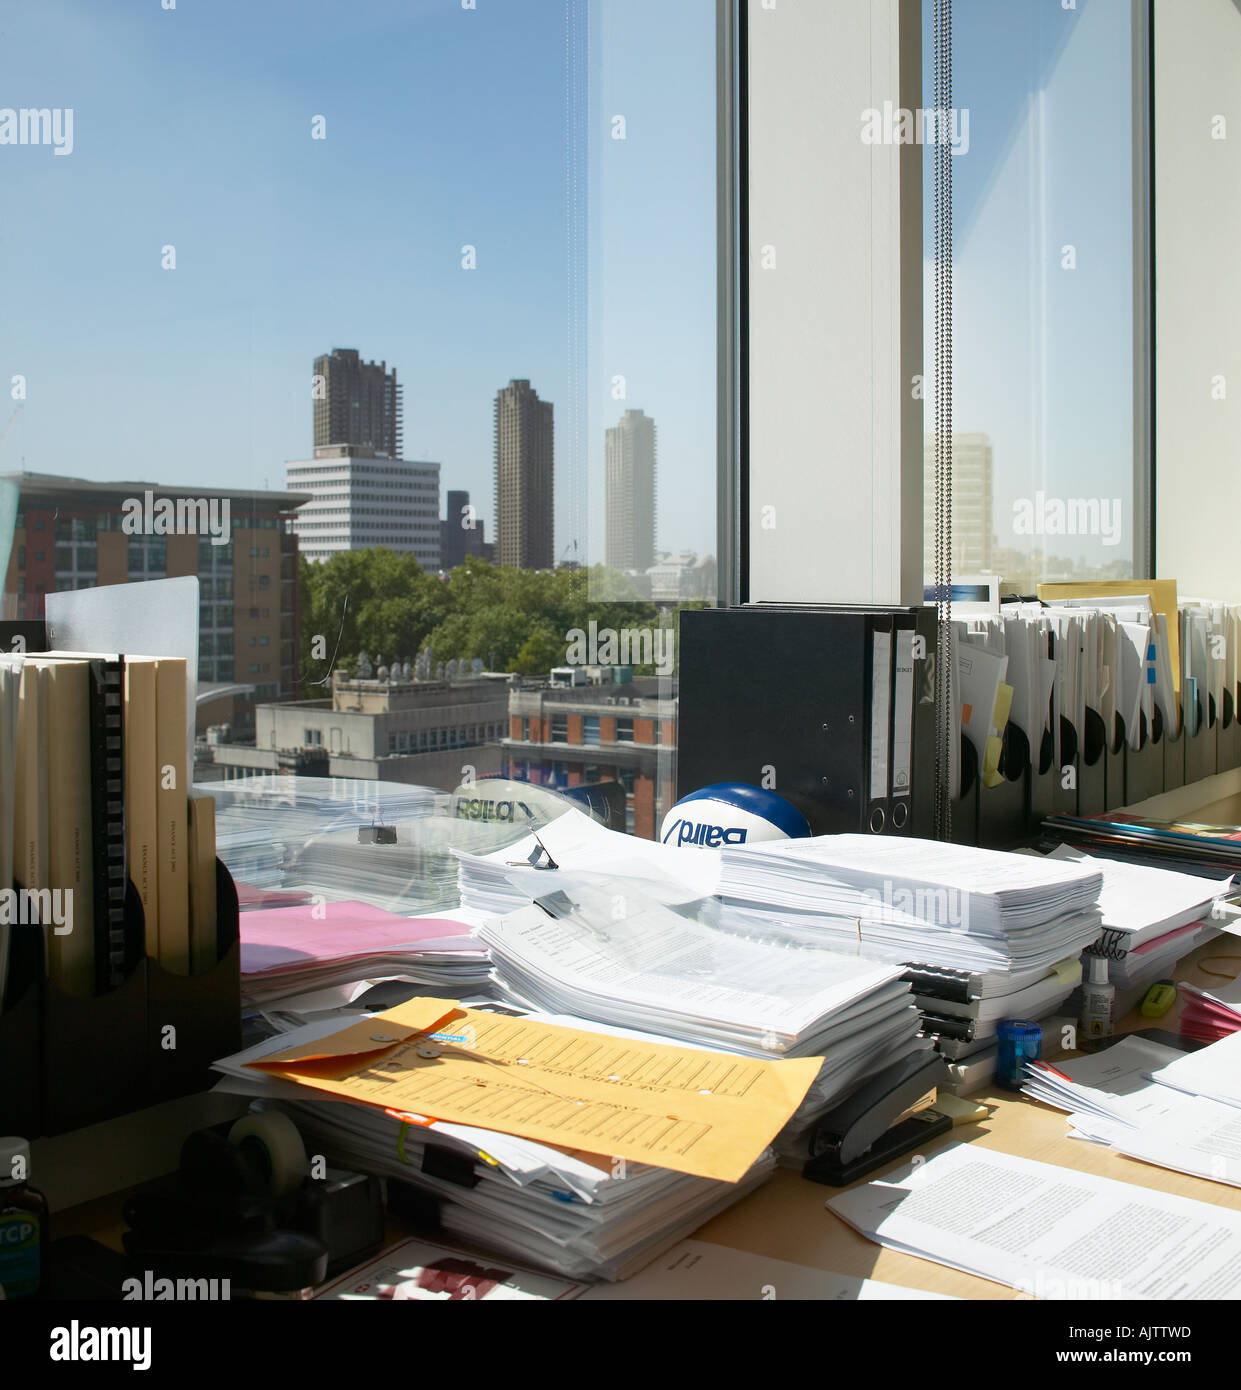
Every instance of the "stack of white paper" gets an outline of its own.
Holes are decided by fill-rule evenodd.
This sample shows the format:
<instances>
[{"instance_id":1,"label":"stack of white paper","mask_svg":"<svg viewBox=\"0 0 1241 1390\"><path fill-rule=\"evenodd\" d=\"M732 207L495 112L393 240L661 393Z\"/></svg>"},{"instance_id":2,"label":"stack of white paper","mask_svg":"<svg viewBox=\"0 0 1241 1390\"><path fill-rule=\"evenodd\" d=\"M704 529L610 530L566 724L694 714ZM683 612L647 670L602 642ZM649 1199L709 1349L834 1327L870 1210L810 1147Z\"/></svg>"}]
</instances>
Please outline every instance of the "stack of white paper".
<instances>
[{"instance_id":1,"label":"stack of white paper","mask_svg":"<svg viewBox=\"0 0 1241 1390\"><path fill-rule=\"evenodd\" d=\"M244 1062L339 1031L342 1018L334 1016L264 1042L215 1064L224 1077L217 1088L260 1098L289 1112L311 1152L323 1153L332 1163L407 1181L435 1200L443 1232L566 1276L611 1279L625 1277L761 1183L774 1169L774 1158L768 1149L738 1183L720 1182L551 1146L489 1130L438 1122L411 1126L371 1106L327 1099L287 1081L245 1067ZM447 1153L469 1163L477 1182L470 1187L441 1176L444 1165L425 1161L430 1150L433 1160ZM616 1032L596 1025L592 1031ZM575 1027L592 1028L573 1019Z\"/></svg>"},{"instance_id":2,"label":"stack of white paper","mask_svg":"<svg viewBox=\"0 0 1241 1390\"><path fill-rule=\"evenodd\" d=\"M1109 1147L1127 1156L1230 1185L1241 1186L1241 1112L1234 1105L1160 1084L1151 1078L1166 1072L1183 1077L1186 1055L1141 1038L1127 1038L1098 1054L1058 1064L1033 1063L1023 1091L1035 1098L1069 1112L1070 1136Z\"/></svg>"},{"instance_id":3,"label":"stack of white paper","mask_svg":"<svg viewBox=\"0 0 1241 1390\"><path fill-rule=\"evenodd\" d=\"M499 915L525 906L550 889L557 871L587 871L623 878L649 892L658 892L665 901L694 899L714 892L718 875L719 852L711 849L680 849L612 831L578 811L572 810L536 831L490 853L472 852L463 844L457 853L460 905L472 910ZM681 891L665 892L670 883Z\"/></svg>"},{"instance_id":4,"label":"stack of white paper","mask_svg":"<svg viewBox=\"0 0 1241 1390\"><path fill-rule=\"evenodd\" d=\"M824 1056L821 1073L776 1146L784 1153L811 1121L856 1085L894 1061L931 1046L918 1037L920 1018L900 969L819 949L790 947L725 931L670 909L636 892L625 880L560 877L562 885L532 906L484 924L478 935L491 949L493 986L500 998L542 1011L657 1035L661 1040L700 1044L748 1055Z\"/></svg>"},{"instance_id":5,"label":"stack of white paper","mask_svg":"<svg viewBox=\"0 0 1241 1390\"><path fill-rule=\"evenodd\" d=\"M284 885L347 895L387 910L410 914L454 909L460 901L456 851L497 851L521 836L521 831L508 824L471 821L445 815L426 815L416 819L399 819L391 824L393 843L367 843L359 840L357 824L321 831L290 851L285 862Z\"/></svg>"},{"instance_id":6,"label":"stack of white paper","mask_svg":"<svg viewBox=\"0 0 1241 1390\"><path fill-rule=\"evenodd\" d=\"M762 843L721 851L719 894L726 902L778 924L791 936L873 957L971 971L1032 970L1053 964L1096 940L1101 926L1096 901L1102 875L1089 867L911 838L841 835Z\"/></svg>"}]
</instances>

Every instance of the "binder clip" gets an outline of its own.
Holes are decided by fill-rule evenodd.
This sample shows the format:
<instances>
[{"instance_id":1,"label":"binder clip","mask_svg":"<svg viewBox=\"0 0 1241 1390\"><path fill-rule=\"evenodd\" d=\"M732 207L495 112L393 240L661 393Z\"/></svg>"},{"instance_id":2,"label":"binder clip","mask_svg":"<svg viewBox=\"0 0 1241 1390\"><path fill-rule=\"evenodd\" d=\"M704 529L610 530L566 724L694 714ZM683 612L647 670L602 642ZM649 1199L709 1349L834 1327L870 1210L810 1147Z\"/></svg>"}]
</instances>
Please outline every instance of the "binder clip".
<instances>
[{"instance_id":1,"label":"binder clip","mask_svg":"<svg viewBox=\"0 0 1241 1390\"><path fill-rule=\"evenodd\" d=\"M536 846L530 853L524 861L508 861L507 867L530 867L540 870L558 870L559 866L536 834L532 833ZM539 862L544 858L546 859L546 863Z\"/></svg>"},{"instance_id":2,"label":"binder clip","mask_svg":"<svg viewBox=\"0 0 1241 1390\"><path fill-rule=\"evenodd\" d=\"M382 823L382 812L380 808L379 815L379 824L374 821L368 826L358 826L358 843L363 844L397 844L396 825L386 825Z\"/></svg>"}]
</instances>

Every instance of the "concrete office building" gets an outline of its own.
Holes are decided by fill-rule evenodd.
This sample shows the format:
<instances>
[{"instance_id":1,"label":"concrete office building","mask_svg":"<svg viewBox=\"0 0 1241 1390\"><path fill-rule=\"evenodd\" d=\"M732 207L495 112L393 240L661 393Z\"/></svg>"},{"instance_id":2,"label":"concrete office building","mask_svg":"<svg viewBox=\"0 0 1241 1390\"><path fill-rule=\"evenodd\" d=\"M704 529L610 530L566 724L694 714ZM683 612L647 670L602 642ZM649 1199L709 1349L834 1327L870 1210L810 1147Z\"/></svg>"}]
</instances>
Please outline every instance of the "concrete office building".
<instances>
[{"instance_id":1,"label":"concrete office building","mask_svg":"<svg viewBox=\"0 0 1241 1390\"><path fill-rule=\"evenodd\" d=\"M470 765L478 776L499 774L502 763L501 740L506 730L510 675L488 674L453 680L392 679L388 668L381 667L366 679L333 673L331 698L258 705L255 712L254 746L219 744L199 749L200 758L211 761L205 779L224 780L272 772L289 772L373 780L400 781L452 790L463 780L463 768Z\"/></svg>"},{"instance_id":2,"label":"concrete office building","mask_svg":"<svg viewBox=\"0 0 1241 1390\"><path fill-rule=\"evenodd\" d=\"M626 793L626 830L643 838L656 839L664 814L675 801L671 754L676 742L677 704L675 682L647 679L561 689L542 684L514 687L508 701L508 737L502 741L507 763L506 776L557 789L593 782L620 781Z\"/></svg>"},{"instance_id":3,"label":"concrete office building","mask_svg":"<svg viewBox=\"0 0 1241 1390\"><path fill-rule=\"evenodd\" d=\"M317 357L314 364L313 405L314 446L350 445L395 459L402 454L402 389L397 383L396 370L386 370L386 363L363 362L355 349L333 349L331 353Z\"/></svg>"},{"instance_id":4,"label":"concrete office building","mask_svg":"<svg viewBox=\"0 0 1241 1390\"><path fill-rule=\"evenodd\" d=\"M967 575L991 572L993 564L993 451L988 435L976 432L953 434L953 478L952 482L953 534L952 570L954 574ZM924 442L924 465L923 480L924 502L923 525L925 574L934 577L935 490L935 443L933 434L926 434Z\"/></svg>"},{"instance_id":5,"label":"concrete office building","mask_svg":"<svg viewBox=\"0 0 1241 1390\"><path fill-rule=\"evenodd\" d=\"M312 460L286 463L286 485L309 496L294 523L303 554L310 560L323 561L340 552L379 547L415 555L426 572L436 572L440 567L440 464L432 462L406 461L357 446L317 446Z\"/></svg>"},{"instance_id":6,"label":"concrete office building","mask_svg":"<svg viewBox=\"0 0 1241 1390\"><path fill-rule=\"evenodd\" d=\"M554 564L554 438L553 403L540 400L527 379L515 379L497 393L495 407L496 559L499 565L530 569L551 569Z\"/></svg>"},{"instance_id":7,"label":"concrete office building","mask_svg":"<svg viewBox=\"0 0 1241 1390\"><path fill-rule=\"evenodd\" d=\"M655 563L656 523L656 428L654 420L641 410L627 410L617 425L606 432L606 564L615 569L645 571Z\"/></svg>"},{"instance_id":8,"label":"concrete office building","mask_svg":"<svg viewBox=\"0 0 1241 1390\"><path fill-rule=\"evenodd\" d=\"M255 697L268 700L297 694L299 677L296 513L306 495L290 492L198 489L143 482L105 482L20 472L5 476L19 487L18 515L5 586L6 610L20 618L43 618L45 596L53 591L101 587L135 581L190 576L200 579L198 682L252 687ZM210 723L237 717L237 710L219 705L203 711Z\"/></svg>"},{"instance_id":9,"label":"concrete office building","mask_svg":"<svg viewBox=\"0 0 1241 1390\"><path fill-rule=\"evenodd\" d=\"M700 599L714 601L717 596L717 566L714 556L698 556L692 552L684 552L678 555L664 555L645 572L645 587L652 601L658 603L672 603Z\"/></svg>"},{"instance_id":10,"label":"concrete office building","mask_svg":"<svg viewBox=\"0 0 1241 1390\"><path fill-rule=\"evenodd\" d=\"M463 564L468 555L491 560L494 548L485 541L485 522L471 513L469 491L451 490L446 493L446 515L441 524L441 570L448 571Z\"/></svg>"}]
</instances>

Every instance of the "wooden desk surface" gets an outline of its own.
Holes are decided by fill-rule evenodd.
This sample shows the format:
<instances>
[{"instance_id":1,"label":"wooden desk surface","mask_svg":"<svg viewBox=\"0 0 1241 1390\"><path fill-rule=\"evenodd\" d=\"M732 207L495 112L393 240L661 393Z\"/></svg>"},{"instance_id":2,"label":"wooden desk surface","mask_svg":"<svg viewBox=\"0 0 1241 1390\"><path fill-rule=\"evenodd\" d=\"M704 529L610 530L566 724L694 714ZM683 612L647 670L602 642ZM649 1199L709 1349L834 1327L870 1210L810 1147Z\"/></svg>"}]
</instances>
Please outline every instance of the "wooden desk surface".
<instances>
[{"instance_id":1,"label":"wooden desk surface","mask_svg":"<svg viewBox=\"0 0 1241 1390\"><path fill-rule=\"evenodd\" d=\"M875 1278L893 1284L971 1299L1012 1299L1020 1297L1014 1290L933 1262L886 1249L866 1239L825 1208L825 1202L839 1191L807 1181L795 1172L782 1170L759 1190L703 1226L694 1236L725 1246L851 1276ZM1065 1113L1010 1092L984 1089L970 1097L994 1108L987 1121L954 1129L926 1147L927 1156L952 1144L967 1143L1241 1211L1241 1189L1150 1165L1087 1142L1069 1139ZM1201 961L1218 970L1236 970L1238 963L1210 958L1241 954L1241 938L1224 935L1198 948L1177 965L1175 977L1207 988L1222 981L1203 972ZM1117 1033L1155 1027L1176 1032L1180 1001L1163 1019L1150 1020L1133 1011L1117 1026ZM908 1156L861 1180L858 1185L907 1164Z\"/></svg>"}]
</instances>

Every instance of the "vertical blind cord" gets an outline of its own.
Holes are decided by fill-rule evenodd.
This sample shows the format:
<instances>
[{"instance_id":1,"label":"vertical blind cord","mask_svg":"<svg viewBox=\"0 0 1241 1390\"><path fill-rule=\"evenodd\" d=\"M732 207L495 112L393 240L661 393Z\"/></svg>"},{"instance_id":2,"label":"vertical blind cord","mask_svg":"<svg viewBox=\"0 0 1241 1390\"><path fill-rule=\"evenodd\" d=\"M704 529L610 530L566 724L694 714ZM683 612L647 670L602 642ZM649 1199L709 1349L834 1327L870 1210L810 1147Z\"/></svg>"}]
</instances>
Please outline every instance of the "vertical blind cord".
<instances>
[{"instance_id":1,"label":"vertical blind cord","mask_svg":"<svg viewBox=\"0 0 1241 1390\"><path fill-rule=\"evenodd\" d=\"M951 839L952 819L950 768L954 722L951 706L953 657L951 607L952 541L953 412L952 407L952 182L949 116L952 105L952 0L935 0L933 31L933 99L935 111L934 176L934 420L935 517L934 558L937 619L937 652L935 670L936 747L933 834L939 840Z\"/></svg>"}]
</instances>

